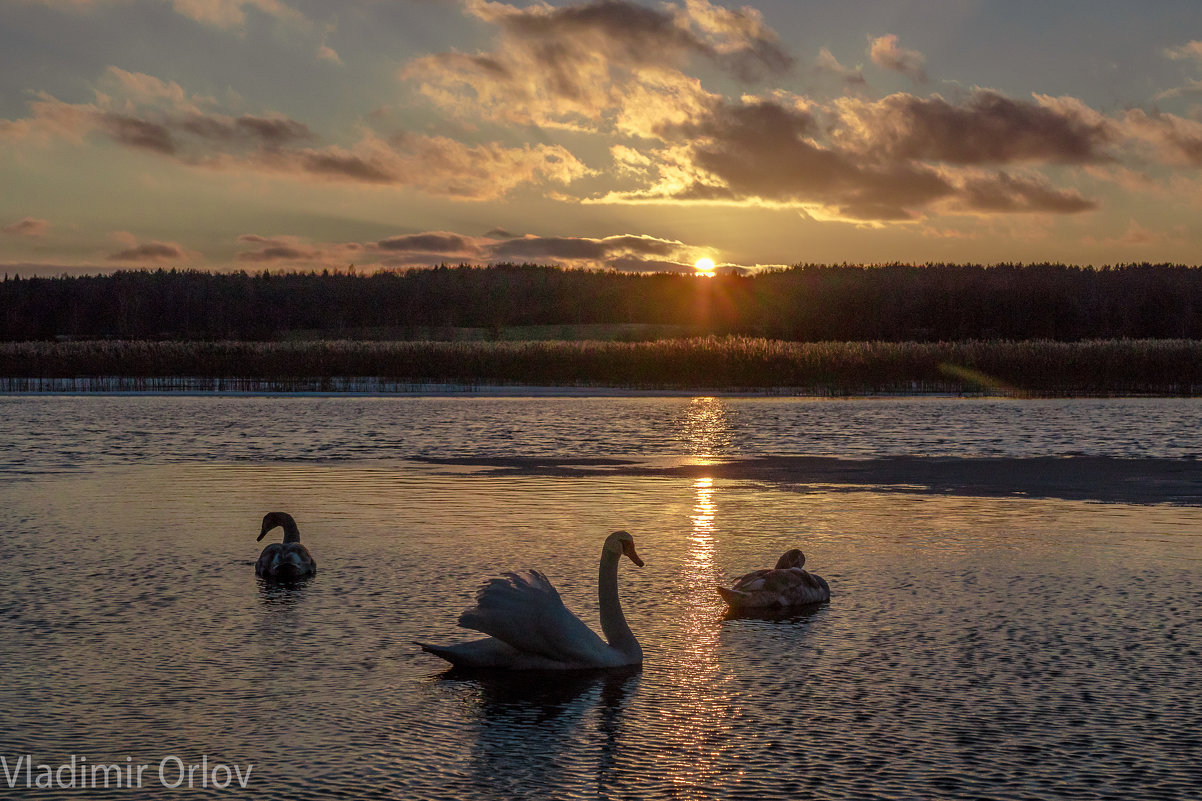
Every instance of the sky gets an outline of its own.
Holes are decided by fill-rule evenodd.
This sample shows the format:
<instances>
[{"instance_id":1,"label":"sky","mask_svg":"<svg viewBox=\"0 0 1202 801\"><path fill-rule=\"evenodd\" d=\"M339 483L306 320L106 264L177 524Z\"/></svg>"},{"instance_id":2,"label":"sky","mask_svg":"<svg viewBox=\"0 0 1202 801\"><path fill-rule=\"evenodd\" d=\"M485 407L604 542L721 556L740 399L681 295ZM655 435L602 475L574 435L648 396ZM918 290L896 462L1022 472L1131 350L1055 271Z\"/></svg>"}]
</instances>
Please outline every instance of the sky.
<instances>
[{"instance_id":1,"label":"sky","mask_svg":"<svg viewBox=\"0 0 1202 801\"><path fill-rule=\"evenodd\" d=\"M230 270L400 269L433 264L525 262L634 271L691 271L699 259L746 271L799 263L1054 262L1101 265L1144 261L1202 264L1202 11L1195 0L844 0L762 0L746 6L698 0L562 2L432 0L0 0L0 271L22 275L107 272L130 267Z\"/></svg>"}]
</instances>

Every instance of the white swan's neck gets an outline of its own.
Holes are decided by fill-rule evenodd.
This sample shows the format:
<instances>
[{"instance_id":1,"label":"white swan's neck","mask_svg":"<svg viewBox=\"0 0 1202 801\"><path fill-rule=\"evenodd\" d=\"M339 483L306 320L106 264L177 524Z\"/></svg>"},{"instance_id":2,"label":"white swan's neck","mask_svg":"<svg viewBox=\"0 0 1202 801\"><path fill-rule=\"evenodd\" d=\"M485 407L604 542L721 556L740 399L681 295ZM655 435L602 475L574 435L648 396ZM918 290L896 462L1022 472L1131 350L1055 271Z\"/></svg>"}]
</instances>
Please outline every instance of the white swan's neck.
<instances>
[{"instance_id":1,"label":"white swan's neck","mask_svg":"<svg viewBox=\"0 0 1202 801\"><path fill-rule=\"evenodd\" d=\"M601 626L610 646L628 655L641 657L641 647L629 627L622 611L618 594L617 575L620 555L603 548L599 569L598 588Z\"/></svg>"}]
</instances>

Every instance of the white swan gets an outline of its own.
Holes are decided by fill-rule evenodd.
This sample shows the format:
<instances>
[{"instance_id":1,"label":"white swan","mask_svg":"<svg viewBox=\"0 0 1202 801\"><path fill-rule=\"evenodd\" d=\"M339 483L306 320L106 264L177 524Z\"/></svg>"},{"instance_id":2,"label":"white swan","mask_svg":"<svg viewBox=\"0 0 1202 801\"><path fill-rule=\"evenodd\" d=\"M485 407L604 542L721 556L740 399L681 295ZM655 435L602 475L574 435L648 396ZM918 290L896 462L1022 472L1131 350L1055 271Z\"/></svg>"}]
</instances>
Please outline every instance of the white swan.
<instances>
[{"instance_id":1,"label":"white swan","mask_svg":"<svg viewBox=\"0 0 1202 801\"><path fill-rule=\"evenodd\" d=\"M641 568L644 563L635 550L633 538L626 531L616 531L606 539L600 559L598 586L601 625L608 643L602 639L564 606L559 594L542 573L532 570L522 574L508 573L484 583L476 595L477 604L460 615L457 625L491 635L483 639L443 647L417 642L424 650L445 659L457 667L520 670L561 670L607 668L642 664L642 649L623 617L618 595L617 570L620 557L625 555Z\"/></svg>"},{"instance_id":2,"label":"white swan","mask_svg":"<svg viewBox=\"0 0 1202 801\"><path fill-rule=\"evenodd\" d=\"M295 521L290 514L280 512L272 512L264 515L260 534L256 540L260 542L268 532L277 527L284 527L284 543L274 543L265 547L256 564L256 575L264 578L278 580L292 580L314 575L316 571L316 563L306 547L300 543L300 534Z\"/></svg>"},{"instance_id":3,"label":"white swan","mask_svg":"<svg viewBox=\"0 0 1202 801\"><path fill-rule=\"evenodd\" d=\"M736 581L731 589L720 587L716 589L732 610L741 609L781 608L826 602L830 600L830 589L828 583L821 577L804 570L805 557L801 549L791 549L781 556L773 569L756 571L745 575Z\"/></svg>"}]
</instances>

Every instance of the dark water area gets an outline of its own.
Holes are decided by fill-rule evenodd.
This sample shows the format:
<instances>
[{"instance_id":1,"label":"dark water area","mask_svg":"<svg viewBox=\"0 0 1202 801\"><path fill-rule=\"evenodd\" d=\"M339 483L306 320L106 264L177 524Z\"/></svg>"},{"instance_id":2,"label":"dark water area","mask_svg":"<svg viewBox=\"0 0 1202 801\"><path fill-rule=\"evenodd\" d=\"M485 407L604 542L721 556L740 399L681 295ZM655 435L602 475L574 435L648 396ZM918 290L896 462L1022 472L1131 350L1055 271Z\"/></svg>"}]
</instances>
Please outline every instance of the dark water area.
<instances>
[{"instance_id":1,"label":"dark water area","mask_svg":"<svg viewBox=\"0 0 1202 801\"><path fill-rule=\"evenodd\" d=\"M1192 799L1202 789L1202 633L1202 506L1194 502L1197 403L1176 401L1051 402L928 400L825 402L724 399L410 399L8 398L1 400L0 541L5 549L0 598L0 750L10 771L21 755L56 768L77 755L92 764L148 765L141 788L29 789L0 775L0 793L16 798L475 798ZM647 657L640 670L572 675L494 676L457 672L411 643L472 640L455 622L482 581L507 569L539 568L586 623L597 629L597 561L605 534L620 527L634 534L645 568L624 562L618 574L623 610ZM832 587L831 603L792 614L728 618L714 587L770 563L796 545ZM274 508L292 512L320 568L314 580L288 588L254 579L259 517ZM1090 497L1017 495L1035 462L1070 456L1142 466L1136 473L1088 472L1073 486L1137 482L1120 501L1102 485ZM996 493L899 481L889 459L935 458L948 483L955 466L991 461ZM252 767L247 789L165 788L158 773L164 759L184 765ZM836 455L862 462L853 482L812 457ZM1175 486L1170 503L1149 494L1159 482Z\"/></svg>"},{"instance_id":2,"label":"dark water area","mask_svg":"<svg viewBox=\"0 0 1202 801\"><path fill-rule=\"evenodd\" d=\"M0 467L38 469L155 462L402 459L417 456L440 458L663 456L836 456L842 458L876 458L886 456L1014 457L1071 456L1190 459L1202 457L1202 401L1191 399L1098 399L1034 400L940 397L855 399L664 397L419 397L29 396L0 396L0 423L10 434L0 454Z\"/></svg>"}]
</instances>

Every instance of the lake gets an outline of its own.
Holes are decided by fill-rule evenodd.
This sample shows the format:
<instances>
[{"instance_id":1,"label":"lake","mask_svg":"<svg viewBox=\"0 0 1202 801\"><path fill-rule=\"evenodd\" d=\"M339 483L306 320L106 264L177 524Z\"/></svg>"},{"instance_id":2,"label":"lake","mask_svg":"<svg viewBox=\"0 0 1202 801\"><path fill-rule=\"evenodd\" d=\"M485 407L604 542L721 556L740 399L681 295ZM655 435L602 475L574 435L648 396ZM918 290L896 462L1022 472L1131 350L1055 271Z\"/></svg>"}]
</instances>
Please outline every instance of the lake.
<instances>
[{"instance_id":1,"label":"lake","mask_svg":"<svg viewBox=\"0 0 1202 801\"><path fill-rule=\"evenodd\" d=\"M0 396L0 629L0 792L31 798L104 798L659 799L1195 799L1202 790L1202 402L1182 399L1021 400L977 398L830 399L710 397L226 397L222 396ZM584 621L597 629L596 563L606 534L630 530L646 567L623 562L618 577L624 611L647 656L641 670L551 676L461 676L412 644L478 637L454 625L482 581L509 569L540 568ZM714 587L773 562L792 546L832 585L831 603L792 615L728 618ZM320 570L299 587L272 587L254 578L259 519L272 509L292 512ZM26 789L25 765L71 766L77 780L98 763L142 782L140 786Z\"/></svg>"}]
</instances>

